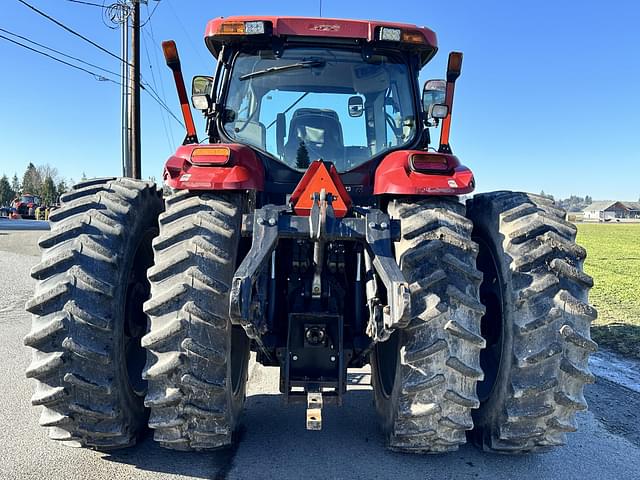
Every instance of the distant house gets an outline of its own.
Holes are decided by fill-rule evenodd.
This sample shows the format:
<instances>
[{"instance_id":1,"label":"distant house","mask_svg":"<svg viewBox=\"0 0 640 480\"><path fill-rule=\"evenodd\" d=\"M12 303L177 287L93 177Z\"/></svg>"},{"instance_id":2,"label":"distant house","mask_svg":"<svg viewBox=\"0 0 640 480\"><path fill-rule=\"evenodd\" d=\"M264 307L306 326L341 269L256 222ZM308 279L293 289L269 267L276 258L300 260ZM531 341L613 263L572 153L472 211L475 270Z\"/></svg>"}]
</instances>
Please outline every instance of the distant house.
<instances>
[{"instance_id":1,"label":"distant house","mask_svg":"<svg viewBox=\"0 0 640 480\"><path fill-rule=\"evenodd\" d=\"M584 217L584 221L609 221L618 219L640 219L640 202L612 201L596 201L583 209Z\"/></svg>"}]
</instances>

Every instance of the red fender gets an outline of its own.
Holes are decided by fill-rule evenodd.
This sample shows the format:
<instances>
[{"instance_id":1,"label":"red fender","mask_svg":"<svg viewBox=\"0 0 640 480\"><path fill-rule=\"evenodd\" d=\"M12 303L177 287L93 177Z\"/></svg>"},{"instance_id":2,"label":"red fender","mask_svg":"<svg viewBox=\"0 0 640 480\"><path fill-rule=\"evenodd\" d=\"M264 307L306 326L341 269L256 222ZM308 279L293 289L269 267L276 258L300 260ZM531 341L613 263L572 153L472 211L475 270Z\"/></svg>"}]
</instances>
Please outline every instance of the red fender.
<instances>
[{"instance_id":1,"label":"red fender","mask_svg":"<svg viewBox=\"0 0 640 480\"><path fill-rule=\"evenodd\" d=\"M263 165L251 148L238 144L187 144L179 147L174 155L169 158L165 165L163 176L165 183L173 189L184 190L252 190L263 191L265 181L265 174ZM192 157L194 150L204 147L218 148L223 151L228 151L228 160L217 158L215 165L211 163L202 164ZM220 165L216 164L220 161Z\"/></svg>"},{"instance_id":2,"label":"red fender","mask_svg":"<svg viewBox=\"0 0 640 480\"><path fill-rule=\"evenodd\" d=\"M414 150L403 150L391 153L384 158L376 170L374 184L374 194L419 195L460 195L472 192L475 188L475 183L472 171L461 164L457 157L447 154ZM413 155L427 155L440 162L446 162L450 168L448 172L438 173L423 173L412 169L410 160Z\"/></svg>"}]
</instances>

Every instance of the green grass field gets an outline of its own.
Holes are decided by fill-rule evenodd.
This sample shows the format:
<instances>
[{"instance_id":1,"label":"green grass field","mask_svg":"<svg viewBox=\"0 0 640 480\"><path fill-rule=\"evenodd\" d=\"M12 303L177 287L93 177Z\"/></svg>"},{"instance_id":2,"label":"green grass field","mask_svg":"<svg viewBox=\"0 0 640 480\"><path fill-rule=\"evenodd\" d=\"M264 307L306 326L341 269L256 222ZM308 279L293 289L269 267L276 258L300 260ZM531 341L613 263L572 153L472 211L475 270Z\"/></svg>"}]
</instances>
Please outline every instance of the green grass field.
<instances>
[{"instance_id":1,"label":"green grass field","mask_svg":"<svg viewBox=\"0 0 640 480\"><path fill-rule=\"evenodd\" d=\"M594 279L595 284L590 295L590 301L598 311L598 317L592 328L592 336L597 342L627 355L640 358L640 224L578 224L577 242L588 250L584 268Z\"/></svg>"}]
</instances>

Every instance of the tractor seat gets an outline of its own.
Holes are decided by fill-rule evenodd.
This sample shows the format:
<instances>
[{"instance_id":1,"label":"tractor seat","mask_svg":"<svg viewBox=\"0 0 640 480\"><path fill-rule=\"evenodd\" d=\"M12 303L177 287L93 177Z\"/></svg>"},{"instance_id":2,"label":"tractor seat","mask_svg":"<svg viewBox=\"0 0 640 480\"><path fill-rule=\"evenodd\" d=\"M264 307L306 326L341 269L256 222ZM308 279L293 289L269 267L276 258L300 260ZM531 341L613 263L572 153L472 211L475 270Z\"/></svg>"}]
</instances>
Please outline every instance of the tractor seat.
<instances>
[{"instance_id":1,"label":"tractor seat","mask_svg":"<svg viewBox=\"0 0 640 480\"><path fill-rule=\"evenodd\" d=\"M308 152L310 162L321 158L326 161L330 161L336 164L344 162L344 145L342 128L336 111L326 109L302 108L295 111L290 123L288 139L284 147L284 153L285 161L290 165L295 166L297 161L297 153L303 141Z\"/></svg>"}]
</instances>

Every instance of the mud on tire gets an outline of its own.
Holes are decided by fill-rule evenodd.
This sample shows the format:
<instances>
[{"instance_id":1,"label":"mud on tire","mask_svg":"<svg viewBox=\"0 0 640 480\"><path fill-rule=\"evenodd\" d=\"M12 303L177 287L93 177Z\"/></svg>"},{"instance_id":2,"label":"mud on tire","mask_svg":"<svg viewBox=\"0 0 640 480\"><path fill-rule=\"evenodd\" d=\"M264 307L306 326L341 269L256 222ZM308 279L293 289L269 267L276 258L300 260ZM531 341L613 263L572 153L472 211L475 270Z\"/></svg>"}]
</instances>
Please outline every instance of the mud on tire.
<instances>
[{"instance_id":1,"label":"mud on tire","mask_svg":"<svg viewBox=\"0 0 640 480\"><path fill-rule=\"evenodd\" d=\"M473 427L471 409L479 406L476 394L476 382L484 377L479 364L479 353L485 342L480 335L480 319L484 312L478 293L482 275L476 268L477 245L471 240L472 223L464 217L465 207L454 199L404 199L391 201L388 210L392 218L400 219L402 238L395 246L397 260L411 288L412 319L407 328L395 332L389 340L378 345L372 357L372 377L376 406L381 418L388 447L394 450L433 453L455 450L466 441L465 433Z\"/></svg>"},{"instance_id":2,"label":"mud on tire","mask_svg":"<svg viewBox=\"0 0 640 480\"><path fill-rule=\"evenodd\" d=\"M594 378L588 369L588 357L598 348L590 338L590 324L596 317L596 312L587 302L588 291L593 284L592 279L581 270L586 251L575 243L576 227L564 220L564 212L549 199L524 193L494 192L475 196L467 205L468 216L474 223L474 239L481 246L477 265L485 273L480 295L488 310L482 321L482 332L487 341L487 347L482 353L481 362L487 379L477 386L482 405L474 414L475 428L473 434L475 441L486 450L504 453L520 453L545 450L566 443L565 434L576 430L575 413L587 408L583 393L583 384L593 382Z\"/></svg>"},{"instance_id":3,"label":"mud on tire","mask_svg":"<svg viewBox=\"0 0 640 480\"><path fill-rule=\"evenodd\" d=\"M214 449L230 445L244 403L249 352L249 340L240 326L231 326L229 318L229 287L235 269L244 199L244 195L237 193L193 193L182 191L166 199L166 212L160 216L160 236L154 240L155 264L147 273L151 284L151 297L144 306L150 320L150 331L143 339L143 346L148 349L148 359L144 377L149 381L149 391L145 403L151 410L149 426L155 430L154 438L166 447L182 450Z\"/></svg>"},{"instance_id":4,"label":"mud on tire","mask_svg":"<svg viewBox=\"0 0 640 480\"><path fill-rule=\"evenodd\" d=\"M49 428L49 437L76 445L107 449L129 446L146 426L146 413L143 402L146 387L140 378L145 356L139 342L146 328L146 318L142 311L142 304L150 292L145 272L152 262L151 240L157 233L157 217L162 209L162 200L154 184L125 178L119 179L95 179L77 185L62 197L62 208L50 213L51 230L41 238L42 260L30 272L37 281L34 297L26 303L26 309L33 314L32 329L23 342L34 349L33 359L25 375L36 380L36 390L31 403L43 406L39 424Z\"/></svg>"}]
</instances>

